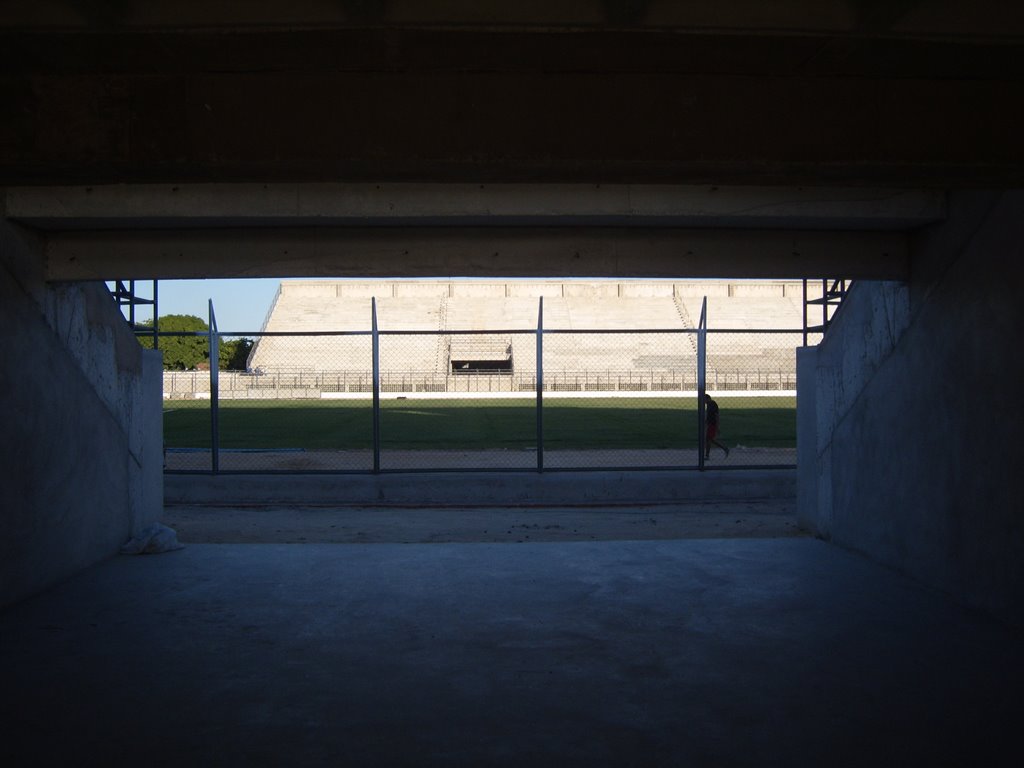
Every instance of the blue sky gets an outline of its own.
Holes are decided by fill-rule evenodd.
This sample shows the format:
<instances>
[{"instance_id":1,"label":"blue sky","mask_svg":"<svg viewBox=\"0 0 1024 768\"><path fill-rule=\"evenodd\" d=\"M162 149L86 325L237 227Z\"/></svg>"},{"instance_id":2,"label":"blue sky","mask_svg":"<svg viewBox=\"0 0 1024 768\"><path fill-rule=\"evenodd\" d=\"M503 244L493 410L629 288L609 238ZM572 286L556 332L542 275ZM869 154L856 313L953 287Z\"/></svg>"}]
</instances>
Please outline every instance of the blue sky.
<instances>
[{"instance_id":1,"label":"blue sky","mask_svg":"<svg viewBox=\"0 0 1024 768\"><path fill-rule=\"evenodd\" d=\"M281 279L277 278L241 279L164 280L158 283L158 307L160 315L178 314L195 315L206 320L208 316L208 300L213 300L218 329L224 332L234 332L251 333L260 331ZM150 284L143 281L136 284L136 291L143 296L149 296L151 291Z\"/></svg>"}]
</instances>

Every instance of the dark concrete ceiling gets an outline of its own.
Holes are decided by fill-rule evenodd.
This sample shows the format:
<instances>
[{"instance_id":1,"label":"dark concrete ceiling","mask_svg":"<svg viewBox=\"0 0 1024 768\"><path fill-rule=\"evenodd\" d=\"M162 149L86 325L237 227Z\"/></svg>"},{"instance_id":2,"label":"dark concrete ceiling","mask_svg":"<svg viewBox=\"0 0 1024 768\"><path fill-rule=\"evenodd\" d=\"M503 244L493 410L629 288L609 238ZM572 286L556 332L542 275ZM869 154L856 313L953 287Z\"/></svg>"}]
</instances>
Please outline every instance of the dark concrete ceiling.
<instances>
[{"instance_id":1,"label":"dark concrete ceiling","mask_svg":"<svg viewBox=\"0 0 1024 768\"><path fill-rule=\"evenodd\" d=\"M1024 26L1023 4L994 2L843 0L713 1L595 0L399 2L395 0L295 0L285 3L95 0L67 2L0 3L0 185L156 182L426 181L870 185L929 187L1024 184L1023 134Z\"/></svg>"}]
</instances>

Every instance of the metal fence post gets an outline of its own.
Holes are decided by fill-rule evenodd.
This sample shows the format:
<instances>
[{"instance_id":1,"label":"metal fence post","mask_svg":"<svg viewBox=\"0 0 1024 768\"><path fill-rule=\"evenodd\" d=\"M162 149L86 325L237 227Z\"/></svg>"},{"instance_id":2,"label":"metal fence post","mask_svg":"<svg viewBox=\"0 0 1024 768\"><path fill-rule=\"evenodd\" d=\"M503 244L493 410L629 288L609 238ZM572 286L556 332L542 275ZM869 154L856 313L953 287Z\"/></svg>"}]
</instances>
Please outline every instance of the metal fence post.
<instances>
[{"instance_id":1,"label":"metal fence post","mask_svg":"<svg viewBox=\"0 0 1024 768\"><path fill-rule=\"evenodd\" d=\"M808 323L807 319L808 303L807 296L808 282L808 278L802 278L802 289L803 309L802 313L803 337L803 346L808 346Z\"/></svg>"},{"instance_id":2,"label":"metal fence post","mask_svg":"<svg viewBox=\"0 0 1024 768\"><path fill-rule=\"evenodd\" d=\"M153 349L155 350L159 348L159 326L158 303L158 280L153 280L153 331L152 335L153 341Z\"/></svg>"},{"instance_id":3,"label":"metal fence post","mask_svg":"<svg viewBox=\"0 0 1024 768\"><path fill-rule=\"evenodd\" d=\"M373 413L372 417L373 425L373 473L379 473L380 469L380 370L379 337L375 297L371 297L372 329L372 403Z\"/></svg>"},{"instance_id":4,"label":"metal fence post","mask_svg":"<svg viewBox=\"0 0 1024 768\"><path fill-rule=\"evenodd\" d=\"M706 448L705 403L706 383L707 304L706 295L702 301L701 313L698 325L697 372L698 380L697 395L698 433L697 437L698 451L698 469L704 471L704 457Z\"/></svg>"},{"instance_id":5,"label":"metal fence post","mask_svg":"<svg viewBox=\"0 0 1024 768\"><path fill-rule=\"evenodd\" d=\"M539 299L538 319L536 337L536 352L537 356L536 369L537 373L536 380L536 410L537 454L537 472L543 472L543 452L544 448L543 441L543 295Z\"/></svg>"},{"instance_id":6,"label":"metal fence post","mask_svg":"<svg viewBox=\"0 0 1024 768\"><path fill-rule=\"evenodd\" d=\"M822 324L823 334L828 325L829 319L828 313L829 301L828 302L829 294L828 283L827 278L822 280Z\"/></svg>"},{"instance_id":7,"label":"metal fence post","mask_svg":"<svg viewBox=\"0 0 1024 768\"><path fill-rule=\"evenodd\" d=\"M211 421L211 471L216 474L219 470L219 337L212 299L209 299L209 353L210 375Z\"/></svg>"}]
</instances>

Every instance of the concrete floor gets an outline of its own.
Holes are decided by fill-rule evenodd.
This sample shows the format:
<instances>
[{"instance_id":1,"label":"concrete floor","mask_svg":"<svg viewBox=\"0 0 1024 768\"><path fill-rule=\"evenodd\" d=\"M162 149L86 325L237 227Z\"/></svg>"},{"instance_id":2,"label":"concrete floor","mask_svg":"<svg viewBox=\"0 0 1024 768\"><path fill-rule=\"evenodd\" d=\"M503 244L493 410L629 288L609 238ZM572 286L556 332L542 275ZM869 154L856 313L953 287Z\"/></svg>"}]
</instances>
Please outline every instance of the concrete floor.
<instances>
[{"instance_id":1,"label":"concrete floor","mask_svg":"<svg viewBox=\"0 0 1024 768\"><path fill-rule=\"evenodd\" d=\"M479 507L463 508L303 506L166 505L160 521L175 530L180 542L231 544L279 543L517 543L708 538L754 538L810 535L798 526L794 499L686 502L582 507Z\"/></svg>"},{"instance_id":2,"label":"concrete floor","mask_svg":"<svg viewBox=\"0 0 1024 768\"><path fill-rule=\"evenodd\" d=\"M5 765L336 766L340 765L521 766L711 766L1021 764L1017 706L1024 681L1024 649L1020 636L858 556L808 538L496 544L196 544L164 555L116 557L0 614L3 737L0 756Z\"/></svg>"}]
</instances>

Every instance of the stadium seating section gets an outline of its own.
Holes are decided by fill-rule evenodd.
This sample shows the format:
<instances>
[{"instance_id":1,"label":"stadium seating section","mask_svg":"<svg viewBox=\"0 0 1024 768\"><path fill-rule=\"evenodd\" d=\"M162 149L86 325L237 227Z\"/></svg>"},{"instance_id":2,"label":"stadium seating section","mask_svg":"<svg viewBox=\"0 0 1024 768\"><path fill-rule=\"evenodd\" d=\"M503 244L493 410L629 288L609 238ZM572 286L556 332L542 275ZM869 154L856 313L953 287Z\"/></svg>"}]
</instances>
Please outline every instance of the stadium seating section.
<instances>
[{"instance_id":1,"label":"stadium seating section","mask_svg":"<svg viewBox=\"0 0 1024 768\"><path fill-rule=\"evenodd\" d=\"M312 372L335 375L335 386L342 391L364 390L371 365L371 303L375 300L380 342L380 365L384 382L405 376L419 382L413 389L452 389L449 379L464 373L514 374L524 383L536 374L536 328L543 295L544 351L544 380L564 378L566 388L584 388L599 373L648 375L689 374L695 367L696 337L692 332L700 318L702 300L707 297L709 377L791 376L803 321L802 283L798 282L542 282L408 281L374 282L296 280L282 282L263 331L272 334L259 337L248 362L251 369L269 373ZM409 381L393 385L396 391L410 387ZM793 333L765 333L784 329ZM595 329L606 333L584 334Z\"/></svg>"}]
</instances>

